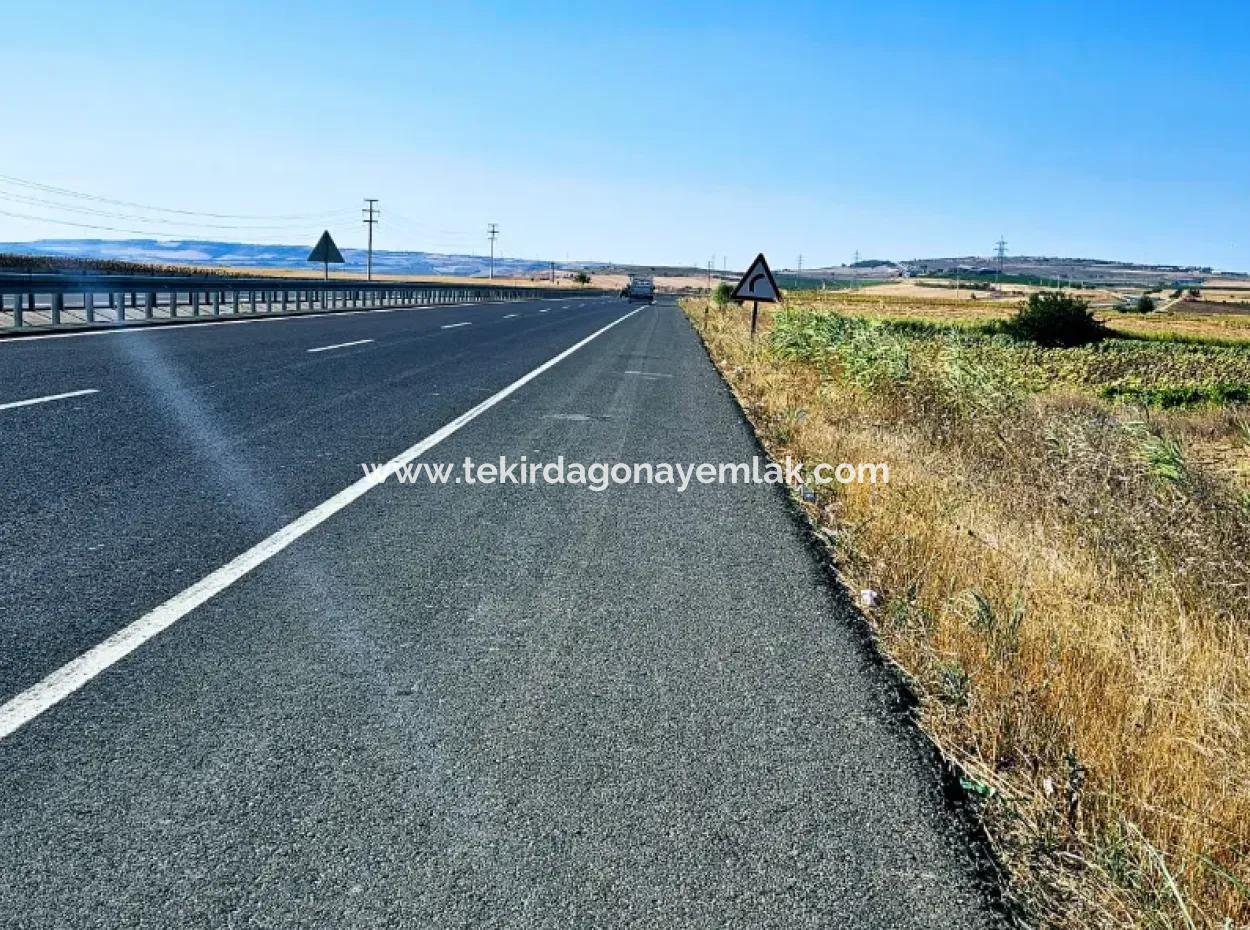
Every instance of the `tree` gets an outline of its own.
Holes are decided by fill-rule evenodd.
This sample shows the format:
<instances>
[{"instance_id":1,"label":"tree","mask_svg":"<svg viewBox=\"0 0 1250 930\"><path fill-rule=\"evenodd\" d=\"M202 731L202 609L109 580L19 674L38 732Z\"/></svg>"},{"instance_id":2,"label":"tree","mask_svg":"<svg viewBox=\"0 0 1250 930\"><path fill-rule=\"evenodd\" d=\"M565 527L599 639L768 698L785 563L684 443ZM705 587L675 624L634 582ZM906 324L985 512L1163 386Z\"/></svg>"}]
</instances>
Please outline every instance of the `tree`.
<instances>
[{"instance_id":1,"label":"tree","mask_svg":"<svg viewBox=\"0 0 1250 930\"><path fill-rule=\"evenodd\" d=\"M573 276L573 281L579 285L588 285L591 281L590 275L584 271L578 271Z\"/></svg>"},{"instance_id":2,"label":"tree","mask_svg":"<svg viewBox=\"0 0 1250 930\"><path fill-rule=\"evenodd\" d=\"M1003 325L1003 330L1014 337L1048 347L1064 347L1079 346L1099 341L1107 335L1104 326L1094 317L1085 300L1057 291L1044 291L1031 294L1023 307Z\"/></svg>"},{"instance_id":3,"label":"tree","mask_svg":"<svg viewBox=\"0 0 1250 930\"><path fill-rule=\"evenodd\" d=\"M1149 313L1154 311L1156 306L1153 298L1147 294L1143 294L1136 303L1135 308L1135 312L1143 314Z\"/></svg>"}]
</instances>

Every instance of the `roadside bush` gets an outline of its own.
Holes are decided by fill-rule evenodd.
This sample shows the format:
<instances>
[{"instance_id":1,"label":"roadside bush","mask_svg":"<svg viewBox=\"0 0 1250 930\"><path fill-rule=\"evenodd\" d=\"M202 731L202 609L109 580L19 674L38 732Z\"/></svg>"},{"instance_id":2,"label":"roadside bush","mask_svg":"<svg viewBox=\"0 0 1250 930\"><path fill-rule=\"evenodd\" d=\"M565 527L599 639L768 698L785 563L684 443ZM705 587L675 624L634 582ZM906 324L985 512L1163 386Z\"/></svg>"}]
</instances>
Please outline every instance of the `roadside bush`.
<instances>
[{"instance_id":1,"label":"roadside bush","mask_svg":"<svg viewBox=\"0 0 1250 930\"><path fill-rule=\"evenodd\" d=\"M711 295L711 299L714 304L721 306L729 303L733 290L733 286L727 282L721 282L716 286Z\"/></svg>"},{"instance_id":2,"label":"roadside bush","mask_svg":"<svg viewBox=\"0 0 1250 930\"><path fill-rule=\"evenodd\" d=\"M1135 305L1135 312L1143 314L1152 313L1156 308L1155 300L1147 294L1143 294L1138 300Z\"/></svg>"},{"instance_id":3,"label":"roadside bush","mask_svg":"<svg viewBox=\"0 0 1250 930\"><path fill-rule=\"evenodd\" d=\"M1003 324L1002 331L1013 337L1048 347L1075 347L1099 341L1107 335L1105 327L1093 316L1086 301L1057 291L1045 291L1031 294L1026 303L1014 316Z\"/></svg>"},{"instance_id":4,"label":"roadside bush","mask_svg":"<svg viewBox=\"0 0 1250 930\"><path fill-rule=\"evenodd\" d=\"M573 276L573 281L579 285L588 285L591 281L590 275L584 271L578 271Z\"/></svg>"}]
</instances>

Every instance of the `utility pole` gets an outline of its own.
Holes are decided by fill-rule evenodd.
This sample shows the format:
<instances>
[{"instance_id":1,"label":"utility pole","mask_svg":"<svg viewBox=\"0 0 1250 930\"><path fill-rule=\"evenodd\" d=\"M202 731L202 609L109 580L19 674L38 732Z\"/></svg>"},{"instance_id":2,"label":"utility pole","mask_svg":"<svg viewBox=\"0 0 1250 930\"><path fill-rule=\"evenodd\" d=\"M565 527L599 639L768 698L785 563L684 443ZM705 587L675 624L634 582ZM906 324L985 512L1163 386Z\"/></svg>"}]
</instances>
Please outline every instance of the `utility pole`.
<instances>
[{"instance_id":1,"label":"utility pole","mask_svg":"<svg viewBox=\"0 0 1250 930\"><path fill-rule=\"evenodd\" d=\"M997 265L996 280L996 289L1001 290L1001 275L1002 275L1007 243L1005 239L1000 234L1000 238L996 244Z\"/></svg>"},{"instance_id":2,"label":"utility pole","mask_svg":"<svg viewBox=\"0 0 1250 930\"><path fill-rule=\"evenodd\" d=\"M707 284L709 292L712 290L712 277L714 262L714 258L707 261Z\"/></svg>"},{"instance_id":3,"label":"utility pole","mask_svg":"<svg viewBox=\"0 0 1250 930\"><path fill-rule=\"evenodd\" d=\"M860 253L858 249L855 249L851 273L851 283L852 289L858 289L858 270L857 266L860 260Z\"/></svg>"},{"instance_id":4,"label":"utility pole","mask_svg":"<svg viewBox=\"0 0 1250 930\"><path fill-rule=\"evenodd\" d=\"M373 228L378 221L380 211L375 204L379 203L377 198L365 198L366 207L362 211L364 218L363 222L368 226L367 280L372 281Z\"/></svg>"},{"instance_id":5,"label":"utility pole","mask_svg":"<svg viewBox=\"0 0 1250 930\"><path fill-rule=\"evenodd\" d=\"M488 235L490 242L490 265L489 278L493 280L494 256L495 241L498 235L498 226L494 223L488 223Z\"/></svg>"}]
</instances>

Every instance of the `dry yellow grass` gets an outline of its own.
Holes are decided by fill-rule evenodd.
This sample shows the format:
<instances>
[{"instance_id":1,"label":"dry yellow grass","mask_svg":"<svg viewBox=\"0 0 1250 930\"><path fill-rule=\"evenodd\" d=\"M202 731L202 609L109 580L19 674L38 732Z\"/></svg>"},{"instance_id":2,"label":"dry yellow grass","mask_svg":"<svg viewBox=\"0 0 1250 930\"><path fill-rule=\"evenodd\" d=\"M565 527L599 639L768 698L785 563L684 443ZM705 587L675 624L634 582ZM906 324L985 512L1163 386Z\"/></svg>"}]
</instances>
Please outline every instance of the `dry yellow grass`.
<instances>
[{"instance_id":1,"label":"dry yellow grass","mask_svg":"<svg viewBox=\"0 0 1250 930\"><path fill-rule=\"evenodd\" d=\"M706 315L691 303L689 313L770 451L811 461L890 462L891 482L827 491L805 509L833 544L838 567L852 586L876 588L884 597L870 617L883 649L912 680L921 700L920 725L965 774L1010 881L1010 892L1035 922L1053 928L1219 928L1250 926L1250 573L1244 556L1250 533L1231 493L1196 462L1186 462L1183 486L1161 482L1149 465L1149 450L1161 450L1183 420L1197 433L1221 428L1172 414L1171 421L1137 427L1092 399L1058 395L1006 400L989 392L960 394L920 371L906 387L869 389L851 383L838 368L782 359L746 338L745 316L735 308Z\"/></svg>"}]
</instances>

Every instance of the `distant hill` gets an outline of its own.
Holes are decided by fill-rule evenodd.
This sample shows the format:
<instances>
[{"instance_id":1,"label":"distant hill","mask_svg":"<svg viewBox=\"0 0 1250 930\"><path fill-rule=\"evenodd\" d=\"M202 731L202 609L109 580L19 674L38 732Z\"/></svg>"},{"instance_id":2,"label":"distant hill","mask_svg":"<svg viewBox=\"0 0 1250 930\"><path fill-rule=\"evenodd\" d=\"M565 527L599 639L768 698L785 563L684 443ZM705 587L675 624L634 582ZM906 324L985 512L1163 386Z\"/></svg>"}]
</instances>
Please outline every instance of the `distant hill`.
<instances>
[{"instance_id":1,"label":"distant hill","mask_svg":"<svg viewBox=\"0 0 1250 930\"><path fill-rule=\"evenodd\" d=\"M230 266L256 268L289 268L313 272L320 268L305 261L312 245L263 245L204 240L163 241L159 240L45 239L31 242L0 242L0 252L27 255L107 260L164 265ZM489 259L484 256L374 250L373 269L380 274L474 276L486 276L489 272ZM495 274L506 277L540 273L550 268L549 261L495 258ZM366 266L366 251L358 249L343 248L342 253L347 263L335 269L363 271ZM576 263L574 267L584 267L584 263Z\"/></svg>"}]
</instances>

